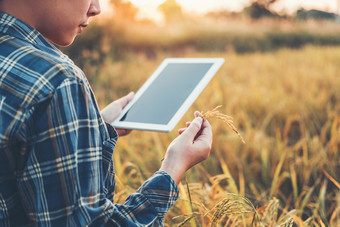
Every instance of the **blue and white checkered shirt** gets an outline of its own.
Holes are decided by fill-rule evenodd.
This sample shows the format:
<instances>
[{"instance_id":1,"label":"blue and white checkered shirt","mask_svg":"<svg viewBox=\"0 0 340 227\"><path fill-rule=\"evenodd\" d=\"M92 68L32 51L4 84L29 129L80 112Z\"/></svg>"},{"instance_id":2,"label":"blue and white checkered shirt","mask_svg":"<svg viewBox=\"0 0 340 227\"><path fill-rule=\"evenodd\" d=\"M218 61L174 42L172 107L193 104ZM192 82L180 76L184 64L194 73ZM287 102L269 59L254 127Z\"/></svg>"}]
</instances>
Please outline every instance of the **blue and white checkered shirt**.
<instances>
[{"instance_id":1,"label":"blue and white checkered shirt","mask_svg":"<svg viewBox=\"0 0 340 227\"><path fill-rule=\"evenodd\" d=\"M162 226L164 216L178 198L178 188L169 175L164 172L157 172L139 188L137 192L130 195L124 204L113 204L115 182L112 155L118 136L112 127L104 123L89 85L82 71L69 59L34 29L21 21L5 13L0 13L0 226L146 226Z\"/></svg>"}]
</instances>

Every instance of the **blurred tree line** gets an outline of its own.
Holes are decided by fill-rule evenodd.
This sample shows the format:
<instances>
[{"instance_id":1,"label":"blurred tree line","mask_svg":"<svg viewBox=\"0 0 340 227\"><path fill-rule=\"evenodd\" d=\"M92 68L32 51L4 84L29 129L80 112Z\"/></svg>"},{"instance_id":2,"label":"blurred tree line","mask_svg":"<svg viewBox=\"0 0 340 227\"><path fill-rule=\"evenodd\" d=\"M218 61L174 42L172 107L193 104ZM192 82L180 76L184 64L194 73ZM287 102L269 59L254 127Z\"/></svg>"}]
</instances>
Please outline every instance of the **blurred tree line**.
<instances>
[{"instance_id":1,"label":"blurred tree line","mask_svg":"<svg viewBox=\"0 0 340 227\"><path fill-rule=\"evenodd\" d=\"M137 19L139 10L131 2L123 0L111 0L111 4L114 9L113 16L105 20L97 20L87 28L85 34L78 37L73 45L63 49L81 68L87 64L99 66L107 57L114 61L124 59L132 53L142 53L148 58L153 58L164 51L168 55L176 56L180 52L188 49L196 51L226 51L230 50L240 53L259 51L271 51L280 48L299 48L307 44L318 45L340 45L340 26L336 21L337 15L317 10L309 10L299 9L294 15L284 15L276 13L272 8L279 0L254 0L240 12L230 12L226 11L210 12L203 16L187 14L175 0L168 0L159 6L158 10L163 14L165 23L161 26L157 25L154 21L146 19ZM316 23L309 23L310 19Z\"/></svg>"},{"instance_id":2,"label":"blurred tree line","mask_svg":"<svg viewBox=\"0 0 340 227\"><path fill-rule=\"evenodd\" d=\"M277 13L272 9L274 4L281 0L252 0L249 5L244 8L241 12L232 14L233 16L240 15L244 15L248 16L253 19L259 19L264 17L275 18L285 18L289 17L293 19L299 19L303 20L310 19L317 19L336 20L337 14L314 9L310 10L301 9L297 10L296 14L289 16L285 14L281 15ZM123 0L111 0L112 7L114 7L115 11L114 17L119 20L132 21L137 22L138 7L137 9L131 2ZM182 20L186 17L180 5L174 0L168 0L161 4L158 8L162 13L166 22L177 22ZM231 12L224 11L225 14L230 14Z\"/></svg>"}]
</instances>

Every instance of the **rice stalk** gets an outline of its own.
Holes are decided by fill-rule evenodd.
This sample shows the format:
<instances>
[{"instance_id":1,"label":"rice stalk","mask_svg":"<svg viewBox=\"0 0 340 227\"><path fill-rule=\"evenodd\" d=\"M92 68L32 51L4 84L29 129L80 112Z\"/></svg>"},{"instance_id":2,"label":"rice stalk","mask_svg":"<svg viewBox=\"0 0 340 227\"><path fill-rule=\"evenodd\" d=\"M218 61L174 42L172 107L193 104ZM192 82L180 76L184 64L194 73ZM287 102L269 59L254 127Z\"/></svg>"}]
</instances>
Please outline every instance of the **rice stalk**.
<instances>
[{"instance_id":1,"label":"rice stalk","mask_svg":"<svg viewBox=\"0 0 340 227\"><path fill-rule=\"evenodd\" d=\"M228 215L230 219L236 219L232 222L238 221L236 222L241 222L241 221L245 222L245 216L243 215L247 214L246 217L250 215L254 214L252 217L252 223L253 225L255 221L256 223L256 218L259 219L258 214L253 204L246 197L242 196L236 194L228 193L226 198L223 199L213 208L208 212L214 212L212 219L211 226L214 227L218 225L222 220L222 219Z\"/></svg>"},{"instance_id":2,"label":"rice stalk","mask_svg":"<svg viewBox=\"0 0 340 227\"><path fill-rule=\"evenodd\" d=\"M294 225L294 221L298 226L303 227L304 225L304 223L302 219L294 214L288 214L290 215L292 219L288 219L288 222L287 220L286 225L289 224L289 226L294 226L293 223Z\"/></svg>"},{"instance_id":3,"label":"rice stalk","mask_svg":"<svg viewBox=\"0 0 340 227\"><path fill-rule=\"evenodd\" d=\"M304 211L304 210L312 196L316 186L319 185L320 182L320 178L318 178L313 186L307 190L305 194L300 193L303 195L303 198L298 207L299 207L299 215L302 215Z\"/></svg>"},{"instance_id":4,"label":"rice stalk","mask_svg":"<svg viewBox=\"0 0 340 227\"><path fill-rule=\"evenodd\" d=\"M217 106L213 109L204 113L203 114L203 110L200 114L200 117L204 118L202 119L204 120L214 117L219 119L223 121L228 127L238 135L243 143L244 144L246 143L242 136L240 134L237 129L233 124L233 122L232 117L222 113L218 110L223 105L218 105L220 106Z\"/></svg>"},{"instance_id":5,"label":"rice stalk","mask_svg":"<svg viewBox=\"0 0 340 227\"><path fill-rule=\"evenodd\" d=\"M296 201L298 197L298 186L297 175L295 169L294 164L293 162L290 166L290 173L291 181L293 189L294 202L295 201Z\"/></svg>"},{"instance_id":6,"label":"rice stalk","mask_svg":"<svg viewBox=\"0 0 340 227\"><path fill-rule=\"evenodd\" d=\"M257 198L261 198L262 197L258 190L257 189L254 183L250 182L252 183L249 183L249 187L251 191L255 196Z\"/></svg>"},{"instance_id":7,"label":"rice stalk","mask_svg":"<svg viewBox=\"0 0 340 227\"><path fill-rule=\"evenodd\" d=\"M303 223L299 216L296 215L297 211L296 210L292 210L287 213L282 213L282 214L278 220L275 224L275 226L285 226L290 227L297 226L297 224L299 224L298 226L302 227L303 225ZM268 224L267 222L266 224Z\"/></svg>"},{"instance_id":8,"label":"rice stalk","mask_svg":"<svg viewBox=\"0 0 340 227\"><path fill-rule=\"evenodd\" d=\"M322 170L323 172L330 181L340 190L340 183L335 180L332 176L323 169Z\"/></svg>"},{"instance_id":9,"label":"rice stalk","mask_svg":"<svg viewBox=\"0 0 340 227\"><path fill-rule=\"evenodd\" d=\"M317 207L319 208L318 210L319 216L323 219L321 220L325 220L328 226L327 219L326 210L326 206L325 203L326 199L327 185L328 180L324 180L320 189L318 201L318 203ZM315 210L316 212L316 209Z\"/></svg>"},{"instance_id":10,"label":"rice stalk","mask_svg":"<svg viewBox=\"0 0 340 227\"><path fill-rule=\"evenodd\" d=\"M286 159L286 155L287 151L283 153L277 166L275 170L273 179L271 187L270 192L269 198L273 198L271 197L273 196L275 191L278 187L277 183L279 179L280 174L283 166L283 164Z\"/></svg>"},{"instance_id":11,"label":"rice stalk","mask_svg":"<svg viewBox=\"0 0 340 227\"><path fill-rule=\"evenodd\" d=\"M303 227L307 227L312 225L312 218L310 217L303 222Z\"/></svg>"},{"instance_id":12,"label":"rice stalk","mask_svg":"<svg viewBox=\"0 0 340 227\"><path fill-rule=\"evenodd\" d=\"M278 210L280 206L279 200L277 198L273 197L274 198L270 200L265 210L264 211L262 219L266 224L270 224L271 225L277 222L278 216Z\"/></svg>"},{"instance_id":13,"label":"rice stalk","mask_svg":"<svg viewBox=\"0 0 340 227\"><path fill-rule=\"evenodd\" d=\"M240 191L240 195L244 196L245 194L245 178L243 172L241 168L239 168L239 183L240 187L239 185Z\"/></svg>"},{"instance_id":14,"label":"rice stalk","mask_svg":"<svg viewBox=\"0 0 340 227\"><path fill-rule=\"evenodd\" d=\"M197 217L195 216L201 215L203 214L192 213L192 214L188 216L185 220L177 225L177 227L181 227L188 223L189 222L190 222L195 218Z\"/></svg>"},{"instance_id":15,"label":"rice stalk","mask_svg":"<svg viewBox=\"0 0 340 227\"><path fill-rule=\"evenodd\" d=\"M221 156L220 160L220 164L223 172L226 177L228 184L228 188L231 192L235 194L239 194L239 189L238 191L237 185L235 181L235 180L231 174L227 164Z\"/></svg>"},{"instance_id":16,"label":"rice stalk","mask_svg":"<svg viewBox=\"0 0 340 227\"><path fill-rule=\"evenodd\" d=\"M191 211L193 211L193 207L192 202L191 195L188 183L187 178L185 178L187 190L190 203Z\"/></svg>"},{"instance_id":17,"label":"rice stalk","mask_svg":"<svg viewBox=\"0 0 340 227\"><path fill-rule=\"evenodd\" d=\"M184 214L188 214L190 215L189 218L186 219L185 222L190 222L190 226L192 227L196 227L196 223L195 222L192 218L194 217L193 214L194 213L192 208L192 204L191 197L189 200L189 196L187 194L183 184L181 183L178 185L180 193L182 197L183 203L184 201L184 205L183 209L185 209Z\"/></svg>"},{"instance_id":18,"label":"rice stalk","mask_svg":"<svg viewBox=\"0 0 340 227\"><path fill-rule=\"evenodd\" d=\"M340 206L338 206L334 211L331 216L330 219L329 223L331 227L332 226L340 226Z\"/></svg>"}]
</instances>

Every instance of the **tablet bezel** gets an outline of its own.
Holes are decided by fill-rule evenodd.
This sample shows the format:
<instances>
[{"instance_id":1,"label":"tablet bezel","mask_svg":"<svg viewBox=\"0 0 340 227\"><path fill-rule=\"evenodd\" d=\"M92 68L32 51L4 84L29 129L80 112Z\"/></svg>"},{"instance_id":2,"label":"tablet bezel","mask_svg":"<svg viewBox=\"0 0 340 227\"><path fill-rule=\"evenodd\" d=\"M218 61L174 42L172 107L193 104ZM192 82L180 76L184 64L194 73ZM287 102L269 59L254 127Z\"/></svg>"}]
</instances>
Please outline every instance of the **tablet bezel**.
<instances>
[{"instance_id":1,"label":"tablet bezel","mask_svg":"<svg viewBox=\"0 0 340 227\"><path fill-rule=\"evenodd\" d=\"M140 88L136 93L132 101L131 100L123 110L119 117L114 120L111 124L114 128L129 129L142 130L151 131L168 132L172 130L177 124L186 112L187 111L217 72L224 62L224 58L166 58ZM120 120L130 108L133 104L137 102L138 100L152 83L161 73L165 69L167 65L173 63L212 63L212 65L208 71L205 74L200 81L173 116L170 121L166 124L141 123L124 121L120 121Z\"/></svg>"}]
</instances>

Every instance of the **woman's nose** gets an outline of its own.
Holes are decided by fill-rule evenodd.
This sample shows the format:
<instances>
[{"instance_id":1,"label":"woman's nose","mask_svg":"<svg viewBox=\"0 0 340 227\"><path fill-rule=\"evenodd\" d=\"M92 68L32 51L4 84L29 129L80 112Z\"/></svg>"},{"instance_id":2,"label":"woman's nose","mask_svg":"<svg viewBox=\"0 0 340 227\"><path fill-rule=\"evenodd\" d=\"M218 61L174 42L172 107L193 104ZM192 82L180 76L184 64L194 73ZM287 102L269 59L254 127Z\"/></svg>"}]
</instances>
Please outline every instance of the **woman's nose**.
<instances>
[{"instance_id":1,"label":"woman's nose","mask_svg":"<svg viewBox=\"0 0 340 227\"><path fill-rule=\"evenodd\" d=\"M95 16L101 13L101 9L100 7L99 0L94 0L90 2L92 3L91 4L88 11L88 16Z\"/></svg>"}]
</instances>

